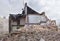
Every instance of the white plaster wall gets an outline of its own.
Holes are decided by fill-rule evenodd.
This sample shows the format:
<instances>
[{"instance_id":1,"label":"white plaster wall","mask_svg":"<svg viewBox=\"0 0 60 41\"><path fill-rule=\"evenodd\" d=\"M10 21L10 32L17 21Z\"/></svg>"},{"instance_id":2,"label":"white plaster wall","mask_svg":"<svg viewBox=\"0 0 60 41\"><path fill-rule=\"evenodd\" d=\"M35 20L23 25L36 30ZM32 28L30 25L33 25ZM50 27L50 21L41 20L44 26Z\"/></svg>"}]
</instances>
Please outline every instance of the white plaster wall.
<instances>
[{"instance_id":1,"label":"white plaster wall","mask_svg":"<svg viewBox=\"0 0 60 41\"><path fill-rule=\"evenodd\" d=\"M1 18L0 21L0 34L4 34L9 33L9 24L8 19Z\"/></svg>"},{"instance_id":2,"label":"white plaster wall","mask_svg":"<svg viewBox=\"0 0 60 41\"><path fill-rule=\"evenodd\" d=\"M8 19L3 19L3 31L4 33L8 33L9 31L9 24Z\"/></svg>"},{"instance_id":3,"label":"white plaster wall","mask_svg":"<svg viewBox=\"0 0 60 41\"><path fill-rule=\"evenodd\" d=\"M44 22L48 19L44 17L46 16L40 15L29 15L29 23L41 23L39 22L44 21Z\"/></svg>"}]
</instances>

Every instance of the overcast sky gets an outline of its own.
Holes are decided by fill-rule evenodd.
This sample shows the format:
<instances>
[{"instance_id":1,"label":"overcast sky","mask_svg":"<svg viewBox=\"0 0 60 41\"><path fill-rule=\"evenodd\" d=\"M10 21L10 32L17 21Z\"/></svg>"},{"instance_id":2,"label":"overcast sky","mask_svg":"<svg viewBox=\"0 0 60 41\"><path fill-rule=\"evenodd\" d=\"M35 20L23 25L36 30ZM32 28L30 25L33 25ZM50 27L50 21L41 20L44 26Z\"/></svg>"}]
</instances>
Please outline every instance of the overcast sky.
<instances>
[{"instance_id":1,"label":"overcast sky","mask_svg":"<svg viewBox=\"0 0 60 41\"><path fill-rule=\"evenodd\" d=\"M16 13L14 14L21 13L22 9L24 5L24 2L27 2L30 7L34 9L36 11L41 13L41 12L45 11L47 16L48 16L49 19L57 20L57 22L60 22L60 17L59 19L60 15L60 0L29 0L27 1L27 0L23 2L23 0L0 0L0 16L6 16L6 17L11 13Z\"/></svg>"}]
</instances>

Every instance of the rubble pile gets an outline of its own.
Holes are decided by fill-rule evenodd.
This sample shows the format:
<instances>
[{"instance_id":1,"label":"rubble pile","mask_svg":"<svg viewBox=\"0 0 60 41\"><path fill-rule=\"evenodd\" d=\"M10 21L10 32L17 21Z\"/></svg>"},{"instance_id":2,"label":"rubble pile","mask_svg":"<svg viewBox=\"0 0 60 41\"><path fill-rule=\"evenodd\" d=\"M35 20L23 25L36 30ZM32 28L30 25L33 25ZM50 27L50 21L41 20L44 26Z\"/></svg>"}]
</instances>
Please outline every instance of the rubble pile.
<instances>
[{"instance_id":1,"label":"rubble pile","mask_svg":"<svg viewBox=\"0 0 60 41\"><path fill-rule=\"evenodd\" d=\"M31 26L27 26L18 30L19 31L12 32L9 34L0 39L2 41L41 41L41 38L45 40L43 41L60 41L60 33L58 31L54 30L50 30L49 28L41 26L42 25L35 25ZM50 25L50 27L51 27L51 26Z\"/></svg>"},{"instance_id":2,"label":"rubble pile","mask_svg":"<svg viewBox=\"0 0 60 41\"><path fill-rule=\"evenodd\" d=\"M50 21L50 23L48 22L43 25L28 25L22 28L21 28L14 32L12 32L8 34L3 37L0 38L0 41L43 41L41 40L48 41L60 41L60 32L58 28L55 24L54 22ZM49 23L49 24L48 25L48 23Z\"/></svg>"}]
</instances>

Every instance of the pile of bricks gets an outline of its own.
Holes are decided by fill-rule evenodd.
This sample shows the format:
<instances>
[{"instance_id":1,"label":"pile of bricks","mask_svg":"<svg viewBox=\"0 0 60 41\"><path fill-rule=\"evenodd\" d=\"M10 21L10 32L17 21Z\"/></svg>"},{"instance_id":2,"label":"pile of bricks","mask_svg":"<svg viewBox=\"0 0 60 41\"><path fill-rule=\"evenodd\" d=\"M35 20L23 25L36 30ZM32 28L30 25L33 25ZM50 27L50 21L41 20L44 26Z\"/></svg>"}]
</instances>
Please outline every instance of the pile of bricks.
<instances>
[{"instance_id":1,"label":"pile of bricks","mask_svg":"<svg viewBox=\"0 0 60 41\"><path fill-rule=\"evenodd\" d=\"M22 28L21 28L14 32L12 32L0 38L0 41L60 41L60 29L58 29L58 27L56 25L55 21L49 21L51 20L47 21L48 22L43 24L45 25L28 25Z\"/></svg>"},{"instance_id":2,"label":"pile of bricks","mask_svg":"<svg viewBox=\"0 0 60 41\"><path fill-rule=\"evenodd\" d=\"M49 30L52 28L48 29L50 28L47 28L47 26L45 27L44 25L44 27L40 25L35 25L31 26L27 26L18 30L19 31L13 32L7 35L0 39L2 41L42 41L42 39L45 41L60 41L60 32L56 31L56 29L52 30ZM50 27L51 27L51 26L50 25Z\"/></svg>"}]
</instances>

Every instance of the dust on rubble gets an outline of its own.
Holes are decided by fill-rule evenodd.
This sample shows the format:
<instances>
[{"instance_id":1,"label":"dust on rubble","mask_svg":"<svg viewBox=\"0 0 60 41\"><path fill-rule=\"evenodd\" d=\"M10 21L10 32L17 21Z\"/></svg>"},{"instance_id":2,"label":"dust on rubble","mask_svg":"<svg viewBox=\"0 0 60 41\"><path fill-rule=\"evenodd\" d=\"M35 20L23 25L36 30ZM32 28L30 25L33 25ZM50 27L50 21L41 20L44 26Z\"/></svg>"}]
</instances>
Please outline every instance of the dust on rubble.
<instances>
[{"instance_id":1,"label":"dust on rubble","mask_svg":"<svg viewBox=\"0 0 60 41\"><path fill-rule=\"evenodd\" d=\"M46 25L48 24L42 25L34 25L28 26L28 25L22 28L21 28L14 32L12 32L2 37L1 37L0 41L42 41L40 40L47 41L60 41L60 33L58 32L60 32L58 28L55 24L52 23L52 25L50 24Z\"/></svg>"}]
</instances>

